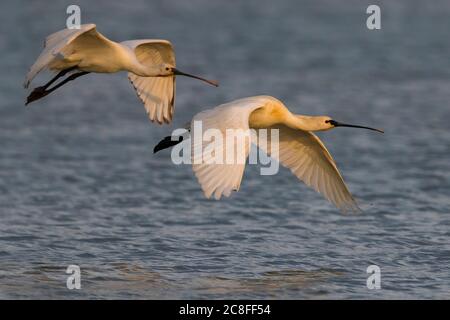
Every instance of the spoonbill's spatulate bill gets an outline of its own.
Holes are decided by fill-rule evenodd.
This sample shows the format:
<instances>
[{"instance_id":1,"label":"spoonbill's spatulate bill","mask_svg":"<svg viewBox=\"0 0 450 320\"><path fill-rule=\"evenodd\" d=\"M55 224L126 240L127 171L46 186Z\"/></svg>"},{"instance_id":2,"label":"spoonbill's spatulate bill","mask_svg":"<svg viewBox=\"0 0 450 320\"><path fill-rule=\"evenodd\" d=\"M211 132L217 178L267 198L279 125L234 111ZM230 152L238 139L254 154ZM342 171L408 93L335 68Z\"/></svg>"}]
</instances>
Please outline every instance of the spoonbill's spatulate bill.
<instances>
[{"instance_id":1,"label":"spoonbill's spatulate bill","mask_svg":"<svg viewBox=\"0 0 450 320\"><path fill-rule=\"evenodd\" d=\"M282 165L290 169L295 176L324 196L337 207L343 211L359 211L357 204L348 189L332 157L320 139L312 131L325 131L341 126L361 128L382 132L382 130L366 127L340 123L327 116L308 116L292 114L279 100L269 96L256 96L236 100L199 113L194 116L191 123L191 135L195 133L194 121L202 121L202 132L208 129L218 129L225 137L227 128L247 130L251 128L258 129L279 129L278 159ZM243 175L245 163L228 164L204 163L196 164L193 160L193 170L207 198L209 198L214 194L215 199L220 199L222 195L229 196L231 192L239 189ZM155 148L155 152L172 146L183 139L170 143L166 136ZM268 132L266 142L257 145L271 156L270 136ZM191 139L192 151L199 147L204 153L206 147ZM227 154L229 148L235 148L235 145L221 144L222 154ZM250 141L247 140L244 146L245 157L249 156Z\"/></svg>"},{"instance_id":2,"label":"spoonbill's spatulate bill","mask_svg":"<svg viewBox=\"0 0 450 320\"><path fill-rule=\"evenodd\" d=\"M52 34L46 38L42 52L27 74L24 85L26 89L34 77L42 70L48 69L59 73L45 85L37 88L28 96L26 105L49 94L66 83L90 72L103 73L114 73L120 71L129 71L128 76L138 95L144 104L150 119L159 123L170 123L172 119L174 110L175 82L175 75L181 75L198 79L218 87L217 82L209 80L183 72L175 68L175 54L170 41L149 39L143 40L132 40L119 43L109 40L97 31L95 24L85 24L79 29L65 29ZM58 84L50 88L55 81L69 73L71 74Z\"/></svg>"}]
</instances>

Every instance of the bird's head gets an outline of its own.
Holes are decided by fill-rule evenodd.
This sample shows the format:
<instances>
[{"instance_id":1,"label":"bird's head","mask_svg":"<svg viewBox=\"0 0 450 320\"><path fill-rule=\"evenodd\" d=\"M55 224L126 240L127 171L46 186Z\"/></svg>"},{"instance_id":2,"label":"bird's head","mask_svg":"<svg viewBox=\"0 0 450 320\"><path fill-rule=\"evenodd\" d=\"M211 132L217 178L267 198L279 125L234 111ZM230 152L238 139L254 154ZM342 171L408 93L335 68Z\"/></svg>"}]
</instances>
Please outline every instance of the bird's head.
<instances>
[{"instance_id":1,"label":"bird's head","mask_svg":"<svg viewBox=\"0 0 450 320\"><path fill-rule=\"evenodd\" d=\"M168 63L162 63L159 67L159 76L170 76L174 75L174 70L176 70L174 66Z\"/></svg>"}]
</instances>

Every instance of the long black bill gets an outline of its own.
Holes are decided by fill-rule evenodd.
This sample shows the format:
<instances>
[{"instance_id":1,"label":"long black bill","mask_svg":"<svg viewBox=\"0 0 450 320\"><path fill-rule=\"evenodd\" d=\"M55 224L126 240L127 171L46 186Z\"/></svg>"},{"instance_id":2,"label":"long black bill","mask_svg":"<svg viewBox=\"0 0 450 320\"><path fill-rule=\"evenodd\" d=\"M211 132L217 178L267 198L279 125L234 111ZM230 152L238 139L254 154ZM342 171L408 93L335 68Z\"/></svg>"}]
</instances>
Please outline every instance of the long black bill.
<instances>
[{"instance_id":1,"label":"long black bill","mask_svg":"<svg viewBox=\"0 0 450 320\"><path fill-rule=\"evenodd\" d=\"M359 128L371 130L376 131L382 133L384 133L384 131L379 129L363 126L354 125L342 123L338 122L334 120L330 120L330 123L336 127L346 127Z\"/></svg>"},{"instance_id":2,"label":"long black bill","mask_svg":"<svg viewBox=\"0 0 450 320\"><path fill-rule=\"evenodd\" d=\"M191 74L185 73L175 68L173 68L173 73L176 75L180 75L197 79L203 81L216 87L218 87L219 86L218 82L214 80L210 80L197 76Z\"/></svg>"},{"instance_id":3,"label":"long black bill","mask_svg":"<svg viewBox=\"0 0 450 320\"><path fill-rule=\"evenodd\" d=\"M172 140L172 136L168 136L163 139L154 147L153 152L154 153L158 152L158 151L166 149L178 144L182 142L183 140L183 136L179 136L178 139L179 140Z\"/></svg>"}]
</instances>

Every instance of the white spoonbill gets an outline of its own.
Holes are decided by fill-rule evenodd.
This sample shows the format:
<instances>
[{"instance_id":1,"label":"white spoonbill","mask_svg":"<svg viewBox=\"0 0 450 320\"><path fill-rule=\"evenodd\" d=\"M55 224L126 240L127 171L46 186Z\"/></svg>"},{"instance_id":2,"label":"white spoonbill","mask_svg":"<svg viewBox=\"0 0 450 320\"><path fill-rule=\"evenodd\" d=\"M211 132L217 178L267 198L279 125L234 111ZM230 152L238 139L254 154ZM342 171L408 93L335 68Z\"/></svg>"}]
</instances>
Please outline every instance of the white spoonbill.
<instances>
[{"instance_id":1,"label":"white spoonbill","mask_svg":"<svg viewBox=\"0 0 450 320\"><path fill-rule=\"evenodd\" d=\"M278 161L284 166L290 169L295 176L321 194L342 211L359 211L357 204L348 189L332 157L320 139L312 131L324 131L339 127L348 127L368 129L383 133L382 130L338 122L327 116L305 116L291 113L282 102L270 96L256 96L236 100L199 113L194 116L190 125L192 137L193 133L194 121L201 121L203 132L209 129L218 129L225 137L227 129L240 129L244 130L265 128L279 130ZM207 198L209 198L214 194L215 199L220 199L222 195L229 196L232 191L238 191L242 179L245 166L245 159L243 163L192 163L193 170ZM182 141L182 136L177 141L170 137L166 137L155 147L154 152L170 147ZM270 134L267 134L267 143L257 145L270 155ZM250 142L248 138L243 146L246 160L249 154ZM235 146L225 143L221 144L222 155L227 153L227 148L235 148ZM191 140L191 147L194 151L198 142ZM200 146L201 153L206 149Z\"/></svg>"},{"instance_id":2,"label":"white spoonbill","mask_svg":"<svg viewBox=\"0 0 450 320\"><path fill-rule=\"evenodd\" d=\"M27 88L34 77L44 69L59 72L56 76L43 86L35 88L28 97L26 104L39 99L49 94L66 83L90 72L103 73L113 73L121 71L128 71L128 77L135 89L137 94L144 104L150 120L160 123L170 123L173 115L175 88L175 75L181 75L198 79L218 87L217 82L182 72L175 68L175 55L170 41L149 39L141 40L132 40L119 43L110 40L98 32L95 24L80 25L80 29L65 29L52 34L46 38L43 51L28 72L23 86ZM73 73L51 88L49 88L55 81L69 73Z\"/></svg>"}]
</instances>

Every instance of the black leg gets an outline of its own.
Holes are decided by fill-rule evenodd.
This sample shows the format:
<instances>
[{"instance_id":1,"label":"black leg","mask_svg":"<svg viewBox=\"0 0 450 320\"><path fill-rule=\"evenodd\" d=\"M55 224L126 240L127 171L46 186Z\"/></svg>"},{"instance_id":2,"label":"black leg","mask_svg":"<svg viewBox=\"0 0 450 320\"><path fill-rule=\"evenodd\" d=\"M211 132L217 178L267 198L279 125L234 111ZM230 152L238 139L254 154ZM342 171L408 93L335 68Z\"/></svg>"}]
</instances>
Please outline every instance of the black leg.
<instances>
[{"instance_id":1,"label":"black leg","mask_svg":"<svg viewBox=\"0 0 450 320\"><path fill-rule=\"evenodd\" d=\"M74 80L79 77L87 74L91 72L87 72L83 71L81 72L75 73L69 76L65 79L56 85L51 88L45 91L48 93L46 95L54 91L68 82Z\"/></svg>"},{"instance_id":2,"label":"black leg","mask_svg":"<svg viewBox=\"0 0 450 320\"><path fill-rule=\"evenodd\" d=\"M167 136L156 145L153 150L153 153L155 153L161 150L163 150L178 144L182 142L183 140L183 136L176 137L178 138L178 140L174 140L173 141L172 136Z\"/></svg>"},{"instance_id":3,"label":"black leg","mask_svg":"<svg viewBox=\"0 0 450 320\"><path fill-rule=\"evenodd\" d=\"M63 76L72 71L77 69L77 67L75 66L61 71L53 78L43 86L41 87L37 87L40 88L47 89L48 87L58 79Z\"/></svg>"},{"instance_id":4,"label":"black leg","mask_svg":"<svg viewBox=\"0 0 450 320\"><path fill-rule=\"evenodd\" d=\"M26 105L47 95L54 91L68 82L73 80L79 77L89 73L90 72L79 72L71 75L53 87L47 90L48 86L50 85L60 77L72 70L67 69L62 71L45 85L44 86L35 88L27 98L27 100L25 104Z\"/></svg>"}]
</instances>

